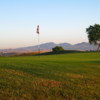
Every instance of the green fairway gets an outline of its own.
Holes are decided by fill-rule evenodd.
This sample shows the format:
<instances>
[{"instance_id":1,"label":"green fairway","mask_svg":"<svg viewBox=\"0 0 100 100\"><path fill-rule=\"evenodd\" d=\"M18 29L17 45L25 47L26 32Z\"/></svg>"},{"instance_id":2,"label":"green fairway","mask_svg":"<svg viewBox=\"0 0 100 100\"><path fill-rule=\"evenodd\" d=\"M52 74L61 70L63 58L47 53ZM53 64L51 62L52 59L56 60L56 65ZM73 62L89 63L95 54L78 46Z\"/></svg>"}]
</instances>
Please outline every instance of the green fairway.
<instances>
[{"instance_id":1,"label":"green fairway","mask_svg":"<svg viewBox=\"0 0 100 100\"><path fill-rule=\"evenodd\" d=\"M64 54L56 55L36 56L30 56L12 57L0 57L0 100L100 100L100 54L99 52L93 53L82 53Z\"/></svg>"}]
</instances>

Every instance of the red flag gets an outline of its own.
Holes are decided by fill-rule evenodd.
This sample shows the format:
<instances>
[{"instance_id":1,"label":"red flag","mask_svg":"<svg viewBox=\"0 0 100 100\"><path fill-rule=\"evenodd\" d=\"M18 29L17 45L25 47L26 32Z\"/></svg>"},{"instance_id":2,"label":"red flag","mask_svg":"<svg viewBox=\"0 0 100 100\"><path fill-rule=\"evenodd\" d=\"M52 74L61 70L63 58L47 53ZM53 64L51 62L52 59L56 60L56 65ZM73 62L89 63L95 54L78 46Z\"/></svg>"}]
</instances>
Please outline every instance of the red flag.
<instances>
[{"instance_id":1,"label":"red flag","mask_svg":"<svg viewBox=\"0 0 100 100\"><path fill-rule=\"evenodd\" d=\"M37 34L41 34L39 32L39 24L37 27Z\"/></svg>"}]
</instances>

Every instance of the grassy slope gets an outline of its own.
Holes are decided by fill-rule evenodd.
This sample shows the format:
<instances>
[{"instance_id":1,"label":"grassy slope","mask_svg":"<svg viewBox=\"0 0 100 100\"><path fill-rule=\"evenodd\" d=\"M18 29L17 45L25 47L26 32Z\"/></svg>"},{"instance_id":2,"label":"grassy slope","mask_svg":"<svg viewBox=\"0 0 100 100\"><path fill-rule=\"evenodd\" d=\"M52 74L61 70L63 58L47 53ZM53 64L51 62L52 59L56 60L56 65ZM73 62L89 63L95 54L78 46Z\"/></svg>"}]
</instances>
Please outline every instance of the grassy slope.
<instances>
[{"instance_id":1,"label":"grassy slope","mask_svg":"<svg viewBox=\"0 0 100 100\"><path fill-rule=\"evenodd\" d=\"M73 54L70 54L42 56L40 57L36 56L24 57L0 57L0 100L100 100L100 53L77 53Z\"/></svg>"}]
</instances>

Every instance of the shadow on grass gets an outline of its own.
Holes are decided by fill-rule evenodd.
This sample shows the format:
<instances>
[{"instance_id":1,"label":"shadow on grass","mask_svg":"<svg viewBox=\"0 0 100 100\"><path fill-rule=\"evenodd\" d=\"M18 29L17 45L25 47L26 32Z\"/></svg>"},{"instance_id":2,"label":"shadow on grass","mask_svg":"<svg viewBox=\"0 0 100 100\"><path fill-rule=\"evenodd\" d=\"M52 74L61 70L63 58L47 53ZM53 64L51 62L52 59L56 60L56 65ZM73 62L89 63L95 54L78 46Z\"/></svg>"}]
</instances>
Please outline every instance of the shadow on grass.
<instances>
[{"instance_id":1,"label":"shadow on grass","mask_svg":"<svg viewBox=\"0 0 100 100\"><path fill-rule=\"evenodd\" d=\"M65 51L61 51L53 52L54 51L43 53L37 54L34 56L43 55L50 55L63 54L76 53L83 53L84 51L71 50L63 50Z\"/></svg>"}]
</instances>

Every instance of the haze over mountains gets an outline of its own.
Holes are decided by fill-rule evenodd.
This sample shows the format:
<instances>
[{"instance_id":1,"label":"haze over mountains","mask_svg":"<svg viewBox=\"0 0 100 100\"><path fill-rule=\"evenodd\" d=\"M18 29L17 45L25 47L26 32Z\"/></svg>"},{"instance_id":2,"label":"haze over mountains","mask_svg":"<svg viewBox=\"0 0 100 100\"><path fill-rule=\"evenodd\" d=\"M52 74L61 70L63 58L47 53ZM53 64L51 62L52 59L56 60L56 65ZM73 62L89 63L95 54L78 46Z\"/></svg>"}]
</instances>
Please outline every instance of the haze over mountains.
<instances>
[{"instance_id":1,"label":"haze over mountains","mask_svg":"<svg viewBox=\"0 0 100 100\"><path fill-rule=\"evenodd\" d=\"M79 50L83 51L92 50L96 50L97 48L97 47L93 45L89 45L91 44L85 42L79 43L73 45L69 43L63 43L57 44L52 42L48 42L48 43L41 44L40 46L40 50L43 51L43 50L46 51L44 50L48 51L52 50L53 47L57 46L61 46L66 50ZM13 49L0 49L0 52L5 53L20 53L29 52L38 51L38 45L34 46L32 46L19 48Z\"/></svg>"}]
</instances>

